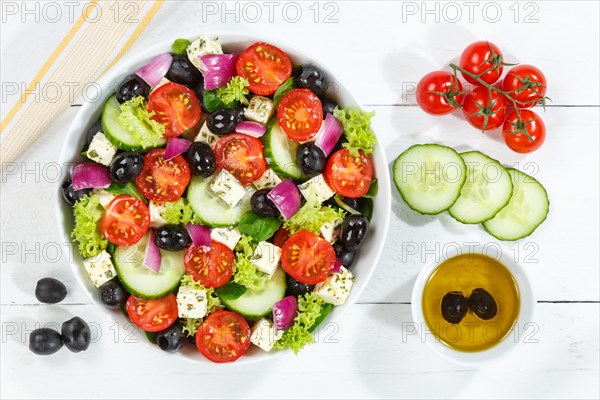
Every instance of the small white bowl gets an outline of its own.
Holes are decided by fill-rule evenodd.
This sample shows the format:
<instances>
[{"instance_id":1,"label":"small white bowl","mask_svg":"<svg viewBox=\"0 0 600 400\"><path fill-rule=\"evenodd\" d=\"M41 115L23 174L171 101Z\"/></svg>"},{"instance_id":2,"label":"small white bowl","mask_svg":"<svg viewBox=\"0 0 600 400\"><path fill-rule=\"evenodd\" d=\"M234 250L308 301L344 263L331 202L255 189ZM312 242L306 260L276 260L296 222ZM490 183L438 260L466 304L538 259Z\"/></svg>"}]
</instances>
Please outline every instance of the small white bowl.
<instances>
[{"instance_id":1,"label":"small white bowl","mask_svg":"<svg viewBox=\"0 0 600 400\"><path fill-rule=\"evenodd\" d=\"M441 357L454 363L470 367L478 367L492 362L504 356L517 347L527 336L527 331L531 332L530 324L534 323L534 315L536 300L528 277L525 271L514 258L514 252L503 246L494 243L492 247L488 244L480 245L458 246L452 254L439 254L422 269L417 278L412 291L411 308L413 320L420 335L421 341L426 343L428 347ZM520 302L519 313L512 329L500 342L485 350L474 352L466 352L453 349L446 345L442 341L435 337L426 324L423 312L422 298L425 285L436 268L446 260L455 256L469 253L482 254L497 260L507 268L514 278L518 288Z\"/></svg>"},{"instance_id":2,"label":"small white bowl","mask_svg":"<svg viewBox=\"0 0 600 400\"><path fill-rule=\"evenodd\" d=\"M334 308L325 322L333 322L355 302L366 286L377 265L387 235L391 206L391 187L387 161L382 147L378 145L374 149L373 158L374 170L379 183L379 191L374 201L374 210L369 234L358 254L352 270L356 277L355 284L346 304ZM128 54L96 83L101 90L100 95L91 101L83 101L82 106L74 118L65 136L65 140L59 160L61 164L67 166L83 161L79 154L85 139L85 132L100 116L103 103L113 92L118 83L127 75L132 73L153 58L171 50L171 45L177 37L172 37L138 53ZM334 97L342 106L360 106L344 85L335 78L334 71L328 69L324 63L277 40L267 37L241 33L215 33L198 31L187 36L191 41L203 34L219 37L221 45L229 52L240 52L254 42L265 41L274 44L290 56L294 64L312 63L320 66L333 86L335 93ZM82 259L74 245L66 245L65 249L70 255L70 266L78 281L93 301L108 319L117 322L122 326L128 323L127 318L119 311L111 311L99 303L97 292L82 265ZM56 205L57 221L61 229L64 243L71 243L70 233L73 224L72 209L65 204L57 187ZM276 354L265 352L254 347L233 364L237 365L272 359ZM164 355L201 363L215 365L191 349L173 355L168 353ZM149 345L140 347L140 351L150 351L148 347L157 352L165 353L155 345L151 345L144 337L143 333L138 333L137 338ZM68 168L63 168L63 180L69 173Z\"/></svg>"}]
</instances>

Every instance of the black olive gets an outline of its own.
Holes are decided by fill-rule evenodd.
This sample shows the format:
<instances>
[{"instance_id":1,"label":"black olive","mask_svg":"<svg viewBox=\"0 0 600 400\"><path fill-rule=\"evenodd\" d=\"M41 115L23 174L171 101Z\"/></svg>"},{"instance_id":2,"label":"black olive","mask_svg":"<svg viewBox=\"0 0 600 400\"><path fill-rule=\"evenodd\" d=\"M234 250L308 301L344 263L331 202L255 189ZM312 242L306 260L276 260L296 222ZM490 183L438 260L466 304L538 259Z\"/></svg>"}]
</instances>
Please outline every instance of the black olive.
<instances>
[{"instance_id":1,"label":"black olive","mask_svg":"<svg viewBox=\"0 0 600 400\"><path fill-rule=\"evenodd\" d=\"M151 91L149 84L136 74L131 74L124 78L118 87L116 91L116 97L118 102L121 103L125 102L133 98L141 96L147 99Z\"/></svg>"},{"instance_id":2,"label":"black olive","mask_svg":"<svg viewBox=\"0 0 600 400\"><path fill-rule=\"evenodd\" d=\"M190 87L195 87L202 80L202 75L200 72L190 61L187 54L181 54L173 56L173 61L166 75L167 80Z\"/></svg>"},{"instance_id":3,"label":"black olive","mask_svg":"<svg viewBox=\"0 0 600 400\"><path fill-rule=\"evenodd\" d=\"M340 107L339 106L336 102L330 100L324 99L322 102L323 115L325 116L328 113L332 115L336 107Z\"/></svg>"},{"instance_id":4,"label":"black olive","mask_svg":"<svg viewBox=\"0 0 600 400\"><path fill-rule=\"evenodd\" d=\"M336 256L342 263L344 267L349 268L353 265L355 259L356 253L355 251L349 251L343 246L341 242L337 242L332 245L335 251Z\"/></svg>"},{"instance_id":5,"label":"black olive","mask_svg":"<svg viewBox=\"0 0 600 400\"><path fill-rule=\"evenodd\" d=\"M164 330L159 332L156 336L156 341L159 348L163 350L168 352L172 352L179 351L184 345L186 338L183 334L181 327L179 323L175 323L170 327Z\"/></svg>"},{"instance_id":6,"label":"black olive","mask_svg":"<svg viewBox=\"0 0 600 400\"><path fill-rule=\"evenodd\" d=\"M120 309L126 304L129 294L117 278L115 278L108 281L102 285L99 289L99 294L100 300L107 308L112 309Z\"/></svg>"},{"instance_id":7,"label":"black olive","mask_svg":"<svg viewBox=\"0 0 600 400\"><path fill-rule=\"evenodd\" d=\"M296 84L300 87L309 89L319 97L325 93L326 89L326 83L323 75L320 69L313 65L308 64L306 65L302 65L296 76Z\"/></svg>"},{"instance_id":8,"label":"black olive","mask_svg":"<svg viewBox=\"0 0 600 400\"><path fill-rule=\"evenodd\" d=\"M201 176L207 178L211 176L216 170L216 157L211 147L207 143L201 142L194 142L189 148L187 152L186 158L191 169L192 174Z\"/></svg>"},{"instance_id":9,"label":"black olive","mask_svg":"<svg viewBox=\"0 0 600 400\"><path fill-rule=\"evenodd\" d=\"M54 353L61 349L63 345L63 341L60 333L55 330L48 328L40 328L31 332L29 340L29 349L34 353L40 355L49 355Z\"/></svg>"},{"instance_id":10,"label":"black olive","mask_svg":"<svg viewBox=\"0 0 600 400\"><path fill-rule=\"evenodd\" d=\"M180 225L167 224L155 230L156 236L155 234L154 242L159 248L170 251L178 251L188 247L191 243L191 239L187 231L184 226Z\"/></svg>"},{"instance_id":11,"label":"black olive","mask_svg":"<svg viewBox=\"0 0 600 400\"><path fill-rule=\"evenodd\" d=\"M67 294L67 290L64 284L60 281L56 279L47 277L48 278L43 278L38 281L36 286L35 293L37 300L43 303L54 304L64 300Z\"/></svg>"},{"instance_id":12,"label":"black olive","mask_svg":"<svg viewBox=\"0 0 600 400\"><path fill-rule=\"evenodd\" d=\"M196 334L190 336L186 336L186 339L189 344L196 345Z\"/></svg>"},{"instance_id":13,"label":"black olive","mask_svg":"<svg viewBox=\"0 0 600 400\"><path fill-rule=\"evenodd\" d=\"M267 196L271 189L262 189L255 192L251 197L251 206L253 211L257 214L264 217L277 217L280 213L275 205Z\"/></svg>"},{"instance_id":14,"label":"black olive","mask_svg":"<svg viewBox=\"0 0 600 400\"><path fill-rule=\"evenodd\" d=\"M234 132L237 124L239 120L239 112L235 109L218 109L209 115L206 122L207 123L207 127L211 132L215 134L220 135L228 134Z\"/></svg>"},{"instance_id":15,"label":"black olive","mask_svg":"<svg viewBox=\"0 0 600 400\"><path fill-rule=\"evenodd\" d=\"M497 313L497 306L496 302L492 296L485 290L481 288L475 288L472 292L468 300L469 307L476 316L483 320L487 320L491 319L495 317Z\"/></svg>"},{"instance_id":16,"label":"black olive","mask_svg":"<svg viewBox=\"0 0 600 400\"><path fill-rule=\"evenodd\" d=\"M334 147L331 152L331 154L333 154L338 151L344 148L343 145L349 141L345 135L342 135Z\"/></svg>"},{"instance_id":17,"label":"black olive","mask_svg":"<svg viewBox=\"0 0 600 400\"><path fill-rule=\"evenodd\" d=\"M101 119L99 119L90 127L86 133L86 139L85 143L84 150L88 149L92 141L94 136L99 132L102 132L102 126Z\"/></svg>"},{"instance_id":18,"label":"black olive","mask_svg":"<svg viewBox=\"0 0 600 400\"><path fill-rule=\"evenodd\" d=\"M204 81L202 78L199 83L190 89L192 89L193 90L201 105L201 110L203 114L209 114L208 111L205 106L204 97L205 90L204 85Z\"/></svg>"},{"instance_id":19,"label":"black olive","mask_svg":"<svg viewBox=\"0 0 600 400\"><path fill-rule=\"evenodd\" d=\"M443 318L448 322L454 324L460 323L466 314L468 310L468 303L466 299L461 292L454 291L446 293L442 299L441 306L441 310Z\"/></svg>"},{"instance_id":20,"label":"black olive","mask_svg":"<svg viewBox=\"0 0 600 400\"><path fill-rule=\"evenodd\" d=\"M286 284L287 282L286 296L297 296L295 297L301 296L309 292L313 291L315 285L309 285L301 282L286 274Z\"/></svg>"},{"instance_id":21,"label":"black olive","mask_svg":"<svg viewBox=\"0 0 600 400\"><path fill-rule=\"evenodd\" d=\"M360 208L360 200L357 198L343 197L342 200L344 203L354 210L359 210Z\"/></svg>"},{"instance_id":22,"label":"black olive","mask_svg":"<svg viewBox=\"0 0 600 400\"><path fill-rule=\"evenodd\" d=\"M75 317L62 324L61 334L65 345L69 350L76 353L78 352L87 350L91 341L91 331L87 323L79 317Z\"/></svg>"},{"instance_id":23,"label":"black olive","mask_svg":"<svg viewBox=\"0 0 600 400\"><path fill-rule=\"evenodd\" d=\"M298 147L296 155L301 168L305 175L312 177L319 175L325 169L327 160L323 151L313 143L305 143Z\"/></svg>"},{"instance_id":24,"label":"black olive","mask_svg":"<svg viewBox=\"0 0 600 400\"><path fill-rule=\"evenodd\" d=\"M142 172L144 165L144 158L142 154L134 151L129 151L118 154L110 164L109 168L111 180L120 183L125 183L133 181Z\"/></svg>"},{"instance_id":25,"label":"black olive","mask_svg":"<svg viewBox=\"0 0 600 400\"><path fill-rule=\"evenodd\" d=\"M70 177L63 182L61 186L62 196L64 200L68 205L72 206L79 200L83 197L92 191L89 189L82 189L77 191L73 190L72 186L72 182Z\"/></svg>"},{"instance_id":26,"label":"black olive","mask_svg":"<svg viewBox=\"0 0 600 400\"><path fill-rule=\"evenodd\" d=\"M368 232L368 220L362 215L357 214L357 215L348 215L342 224L341 231L340 240L344 247L349 251L355 251L361 246Z\"/></svg>"}]
</instances>

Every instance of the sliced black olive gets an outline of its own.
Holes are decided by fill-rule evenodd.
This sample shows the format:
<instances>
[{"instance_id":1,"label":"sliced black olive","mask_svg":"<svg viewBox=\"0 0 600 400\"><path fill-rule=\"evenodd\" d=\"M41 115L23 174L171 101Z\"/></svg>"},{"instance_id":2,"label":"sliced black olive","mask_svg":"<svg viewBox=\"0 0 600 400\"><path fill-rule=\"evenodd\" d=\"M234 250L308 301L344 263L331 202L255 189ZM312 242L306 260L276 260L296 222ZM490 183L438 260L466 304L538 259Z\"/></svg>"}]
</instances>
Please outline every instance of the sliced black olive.
<instances>
[{"instance_id":1,"label":"sliced black olive","mask_svg":"<svg viewBox=\"0 0 600 400\"><path fill-rule=\"evenodd\" d=\"M441 309L442 315L445 320L450 323L455 324L460 323L466 314L468 310L468 304L467 300L461 292L452 291L454 292L449 292L442 298Z\"/></svg>"},{"instance_id":2,"label":"sliced black olive","mask_svg":"<svg viewBox=\"0 0 600 400\"><path fill-rule=\"evenodd\" d=\"M29 349L34 353L40 355L49 355L58 351L63 345L63 341L60 333L55 330L48 328L40 328L31 332L29 340Z\"/></svg>"},{"instance_id":3,"label":"sliced black olive","mask_svg":"<svg viewBox=\"0 0 600 400\"><path fill-rule=\"evenodd\" d=\"M87 350L91 341L91 332L87 323L79 317L75 317L62 324L61 334L65 345L69 350L76 353L78 352Z\"/></svg>"},{"instance_id":4,"label":"sliced black olive","mask_svg":"<svg viewBox=\"0 0 600 400\"><path fill-rule=\"evenodd\" d=\"M56 279L47 277L40 279L37 283L35 291L35 295L38 300L43 303L54 304L64 300L67 294L67 290L64 284L60 281Z\"/></svg>"},{"instance_id":5,"label":"sliced black olive","mask_svg":"<svg viewBox=\"0 0 600 400\"><path fill-rule=\"evenodd\" d=\"M479 288L475 288L472 292L468 300L468 304L473 313L478 317L483 320L487 320L491 319L495 317L497 313L497 304L493 297L485 289Z\"/></svg>"}]
</instances>

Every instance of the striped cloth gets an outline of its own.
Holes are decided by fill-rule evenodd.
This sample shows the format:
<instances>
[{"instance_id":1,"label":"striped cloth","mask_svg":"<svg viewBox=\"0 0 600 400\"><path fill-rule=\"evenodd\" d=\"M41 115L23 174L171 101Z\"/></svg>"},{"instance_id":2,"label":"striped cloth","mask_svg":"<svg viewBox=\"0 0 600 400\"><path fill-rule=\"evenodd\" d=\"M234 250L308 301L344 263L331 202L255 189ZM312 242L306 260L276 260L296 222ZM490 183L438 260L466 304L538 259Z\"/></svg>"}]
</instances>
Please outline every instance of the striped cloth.
<instances>
[{"instance_id":1,"label":"striped cloth","mask_svg":"<svg viewBox=\"0 0 600 400\"><path fill-rule=\"evenodd\" d=\"M5 164L14 161L24 149L37 139L52 120L69 106L71 101L81 95L83 90L90 90L90 84L100 77L121 58L134 43L163 5L164 1L105 1L91 0L82 10L81 15L46 61L1 122L0 139L0 163L2 170ZM115 12L109 12L121 7L120 18L115 18ZM127 4L127 9L122 8Z\"/></svg>"}]
</instances>

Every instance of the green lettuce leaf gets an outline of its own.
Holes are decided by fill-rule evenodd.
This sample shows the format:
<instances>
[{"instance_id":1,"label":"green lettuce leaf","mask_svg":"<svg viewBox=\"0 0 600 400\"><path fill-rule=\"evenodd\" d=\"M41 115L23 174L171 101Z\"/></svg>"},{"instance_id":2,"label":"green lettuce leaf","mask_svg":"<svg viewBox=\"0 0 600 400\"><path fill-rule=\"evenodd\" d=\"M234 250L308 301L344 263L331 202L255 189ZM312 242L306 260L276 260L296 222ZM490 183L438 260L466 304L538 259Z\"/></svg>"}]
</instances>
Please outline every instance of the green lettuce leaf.
<instances>
[{"instance_id":1,"label":"green lettuce leaf","mask_svg":"<svg viewBox=\"0 0 600 400\"><path fill-rule=\"evenodd\" d=\"M161 215L164 220L169 224L175 224L177 225L191 223L196 223L200 224L202 223L194 212L190 204L184 198L180 198L174 202L168 202L164 203L165 209Z\"/></svg>"},{"instance_id":2,"label":"green lettuce leaf","mask_svg":"<svg viewBox=\"0 0 600 400\"><path fill-rule=\"evenodd\" d=\"M107 239L103 236L99 229L99 223L104 213L104 209L101 205L97 195L87 195L82 198L73 206L74 222L74 227L71 236L74 240L78 242L78 251L84 258L88 258L96 256L103 250L107 248L108 243Z\"/></svg>"},{"instance_id":3,"label":"green lettuce leaf","mask_svg":"<svg viewBox=\"0 0 600 400\"><path fill-rule=\"evenodd\" d=\"M145 148L157 147L165 143L163 135L166 129L162 124L150 118L154 116L154 112L148 112L146 101L141 95L125 102L120 105L120 113L118 119L119 123L128 131L130 132L135 141Z\"/></svg>"},{"instance_id":4,"label":"green lettuce leaf","mask_svg":"<svg viewBox=\"0 0 600 400\"><path fill-rule=\"evenodd\" d=\"M340 110L337 106L334 111L334 116L343 124L343 130L348 142L342 145L349 150L353 156L357 157L361 149L365 154L369 154L373 152L374 145L377 143L375 135L371 127L371 119L375 114L375 112L365 112L357 108L353 108L347 107Z\"/></svg>"},{"instance_id":5,"label":"green lettuce leaf","mask_svg":"<svg viewBox=\"0 0 600 400\"><path fill-rule=\"evenodd\" d=\"M309 195L305 204L289 219L283 225L293 234L302 230L307 230L318 235L322 226L327 223L332 223L337 220L343 220L345 215L343 210L334 208L330 206L322 206L314 195Z\"/></svg>"},{"instance_id":6,"label":"green lettuce leaf","mask_svg":"<svg viewBox=\"0 0 600 400\"><path fill-rule=\"evenodd\" d=\"M290 348L296 354L307 345L314 343L314 339L310 333L311 329L319 319L323 311L324 303L322 299L314 292L310 292L298 298L298 313L294 320L294 324L285 330L280 340L275 343L275 348L278 349Z\"/></svg>"},{"instance_id":7,"label":"green lettuce leaf","mask_svg":"<svg viewBox=\"0 0 600 400\"><path fill-rule=\"evenodd\" d=\"M249 83L246 79L239 76L235 76L230 80L226 86L216 89L216 94L219 99L222 103L227 104L238 102L244 105L248 105L249 103L246 97L249 93L247 86L249 86Z\"/></svg>"},{"instance_id":8,"label":"green lettuce leaf","mask_svg":"<svg viewBox=\"0 0 600 400\"><path fill-rule=\"evenodd\" d=\"M265 289L269 279L268 275L258 271L256 265L250 261L255 251L256 247L251 238L243 234L242 237L236 246L236 251L235 272L233 276L233 282L234 282L245 287L251 291L261 291Z\"/></svg>"}]
</instances>

